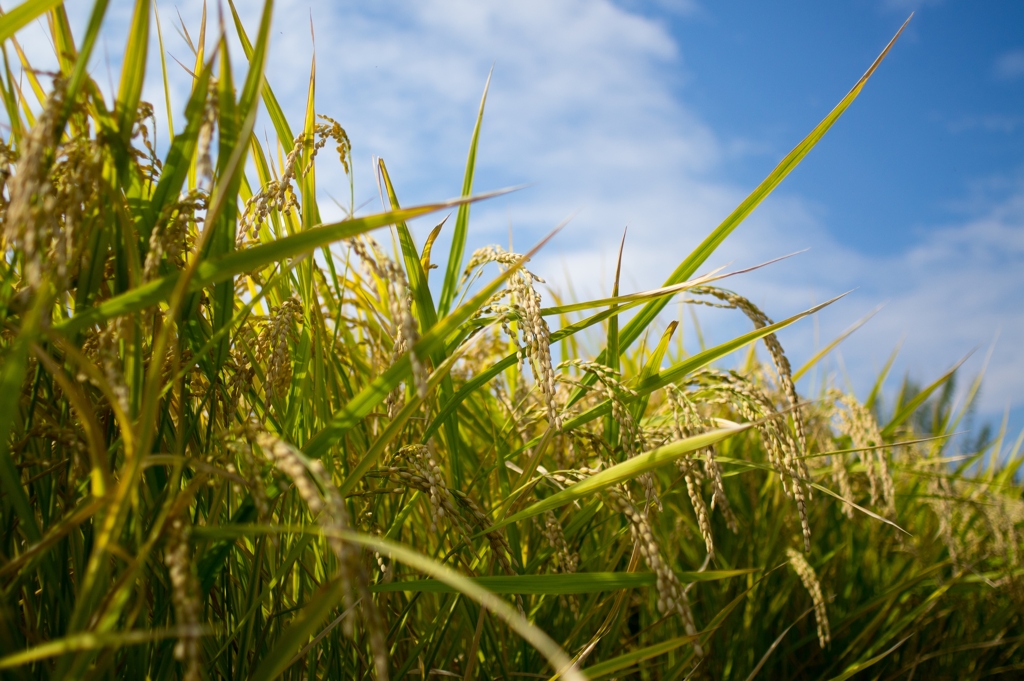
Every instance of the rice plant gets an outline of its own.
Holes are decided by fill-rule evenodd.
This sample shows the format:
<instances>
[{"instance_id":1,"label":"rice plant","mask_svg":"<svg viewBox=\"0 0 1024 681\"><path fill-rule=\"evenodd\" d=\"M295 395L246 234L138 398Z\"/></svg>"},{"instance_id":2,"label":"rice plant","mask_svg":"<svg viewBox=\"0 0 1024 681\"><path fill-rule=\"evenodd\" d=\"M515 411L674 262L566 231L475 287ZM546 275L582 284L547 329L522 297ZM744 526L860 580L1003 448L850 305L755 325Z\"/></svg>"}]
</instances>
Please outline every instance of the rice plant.
<instances>
[{"instance_id":1,"label":"rice plant","mask_svg":"<svg viewBox=\"0 0 1024 681\"><path fill-rule=\"evenodd\" d=\"M961 418L937 399L953 372L881 409L879 386L864 399L835 390L801 397L794 383L821 355L794 371L775 333L823 307L777 322L727 284L728 273L700 274L708 259L852 104L896 38L834 109L656 289L592 301L545 306L530 256L493 247L466 253L473 193L474 158L484 107L481 103L460 198L403 209L383 159L376 166L386 204L382 211L324 223L316 203L316 165L336 162L349 173L351 146L343 125L316 108L312 77L305 118L293 129L264 77L273 1L258 16L228 16L244 56L204 24L188 34L196 62L183 125L158 154L152 105L141 100L153 6L137 1L117 92L106 97L86 70L109 3L98 0L79 43L58 0L29 0L0 17L5 66L0 84L6 118L0 168L0 676L12 679L186 679L621 678L977 678L1024 668L1021 441L1007 453L1001 437L961 456L949 444ZM696 354L685 353L666 305L678 299L746 316L753 330ZM60 73L36 73L17 42L16 31L40 16L48 22ZM407 222L449 209L457 213L417 245ZM265 110L277 134L272 144L252 133L258 110ZM453 233L449 254L431 248L441 229ZM598 356L582 355L583 338L601 340ZM928 403L936 407L927 421L914 417Z\"/></svg>"}]
</instances>

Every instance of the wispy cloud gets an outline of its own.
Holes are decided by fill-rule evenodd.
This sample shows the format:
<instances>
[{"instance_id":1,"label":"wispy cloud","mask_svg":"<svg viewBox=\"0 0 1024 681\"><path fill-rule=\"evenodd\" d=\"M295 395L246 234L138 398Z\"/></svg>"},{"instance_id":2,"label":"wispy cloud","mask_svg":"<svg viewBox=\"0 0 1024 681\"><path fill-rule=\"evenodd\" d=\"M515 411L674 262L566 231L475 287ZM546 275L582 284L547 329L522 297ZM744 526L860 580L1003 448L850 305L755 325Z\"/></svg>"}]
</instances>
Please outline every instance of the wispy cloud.
<instances>
[{"instance_id":1,"label":"wispy cloud","mask_svg":"<svg viewBox=\"0 0 1024 681\"><path fill-rule=\"evenodd\" d=\"M996 78L1003 80L1016 80L1024 77L1024 48L1020 48L1005 52L996 59L993 68L993 72Z\"/></svg>"},{"instance_id":2,"label":"wispy cloud","mask_svg":"<svg viewBox=\"0 0 1024 681\"><path fill-rule=\"evenodd\" d=\"M967 116L950 121L945 125L950 132L957 133L969 132L979 130L996 133L1011 134L1024 127L1024 116L1001 114L988 114L986 115Z\"/></svg>"},{"instance_id":3,"label":"wispy cloud","mask_svg":"<svg viewBox=\"0 0 1024 681\"><path fill-rule=\"evenodd\" d=\"M934 6L942 4L944 0L882 0L881 5L884 10L902 12L918 11L927 6Z\"/></svg>"}]
</instances>

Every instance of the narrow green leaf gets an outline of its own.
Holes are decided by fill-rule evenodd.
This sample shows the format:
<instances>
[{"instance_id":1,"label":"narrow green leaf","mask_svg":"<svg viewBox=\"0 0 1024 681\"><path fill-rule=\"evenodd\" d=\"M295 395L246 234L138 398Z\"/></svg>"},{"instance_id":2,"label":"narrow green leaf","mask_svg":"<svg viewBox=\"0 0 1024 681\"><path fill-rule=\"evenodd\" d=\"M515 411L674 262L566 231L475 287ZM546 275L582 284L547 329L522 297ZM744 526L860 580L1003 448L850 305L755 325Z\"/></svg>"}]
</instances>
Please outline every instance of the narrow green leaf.
<instances>
[{"instance_id":1,"label":"narrow green leaf","mask_svg":"<svg viewBox=\"0 0 1024 681\"><path fill-rule=\"evenodd\" d=\"M935 390L952 378L955 373L970 355L967 355L948 371L931 384L919 392L915 397L904 404L883 429L881 433L883 437L888 437L894 434L897 428L911 416L931 395Z\"/></svg>"},{"instance_id":2,"label":"narrow green leaf","mask_svg":"<svg viewBox=\"0 0 1024 681\"><path fill-rule=\"evenodd\" d=\"M437 322L437 316L432 297L427 282L427 276L424 270L420 255L416 248L412 235L407 225L404 221L395 222L410 287L419 312L420 333L425 333ZM388 197L391 210L401 209L383 159L381 157L378 161L378 168Z\"/></svg>"},{"instance_id":3,"label":"narrow green leaf","mask_svg":"<svg viewBox=\"0 0 1024 681\"><path fill-rule=\"evenodd\" d=\"M151 7L150 0L136 0L132 21L128 31L128 40L125 51L117 100L118 128L123 141L126 145L130 139L140 100L145 75L148 50L149 22Z\"/></svg>"},{"instance_id":4,"label":"narrow green leaf","mask_svg":"<svg viewBox=\"0 0 1024 681\"><path fill-rule=\"evenodd\" d=\"M671 321L667 327L654 351L648 359L637 378L638 383L643 383L652 379L658 374L665 356L672 337L678 325L677 321ZM650 393L638 397L630 407L634 418L638 422L642 419L649 401Z\"/></svg>"},{"instance_id":5,"label":"narrow green leaf","mask_svg":"<svg viewBox=\"0 0 1024 681\"><path fill-rule=\"evenodd\" d=\"M864 406L869 410L874 410L879 396L890 371L901 348L902 342L900 342L893 350L882 370L876 379L868 398L864 402Z\"/></svg>"},{"instance_id":6,"label":"narrow green leaf","mask_svg":"<svg viewBox=\"0 0 1024 681\"><path fill-rule=\"evenodd\" d=\"M11 37L19 30L46 12L61 4L64 0L28 0L0 17L0 44Z\"/></svg>"},{"instance_id":7,"label":"narrow green leaf","mask_svg":"<svg viewBox=\"0 0 1024 681\"><path fill-rule=\"evenodd\" d=\"M850 91L836 106L775 168L689 256L681 262L663 284L669 286L684 281L692 276L697 269L739 225L782 181L803 159L850 106L888 53L907 25L908 19ZM643 308L626 326L620 334L620 353L636 341L667 303L666 299L656 299ZM582 389L577 389L570 401L574 402L582 396ZM589 376L585 380L588 385L595 380ZM598 361L606 361L603 352Z\"/></svg>"},{"instance_id":8,"label":"narrow green leaf","mask_svg":"<svg viewBox=\"0 0 1024 681\"><path fill-rule=\"evenodd\" d=\"M279 140L285 143L290 143L295 137L280 105L268 84L264 82L261 91L264 103ZM255 50L245 30L234 4L234 0L228 0L228 4L231 10L237 34L246 56L250 61L254 58Z\"/></svg>"},{"instance_id":9,"label":"narrow green leaf","mask_svg":"<svg viewBox=\"0 0 1024 681\"><path fill-rule=\"evenodd\" d=\"M16 668L50 658L76 652L122 647L150 643L180 637L189 633L190 627L175 627L171 628L144 630L136 630L105 633L84 632L45 642L31 648L0 658L0 670Z\"/></svg>"},{"instance_id":10,"label":"narrow green leaf","mask_svg":"<svg viewBox=\"0 0 1024 681\"><path fill-rule=\"evenodd\" d=\"M469 204L462 204L459 209L454 230L447 268L437 307L437 314L442 317L447 315L456 297L458 283L462 272L462 266L468 230ZM468 197L472 191L473 180L478 142L487 95L493 69L487 78L471 140L462 190L462 197Z\"/></svg>"},{"instance_id":11,"label":"narrow green leaf","mask_svg":"<svg viewBox=\"0 0 1024 681\"><path fill-rule=\"evenodd\" d=\"M499 594L564 595L603 592L656 586L656 577L655 573L635 572L578 572L531 575L504 575L473 577L469 579L492 593ZM442 581L430 579L419 579L375 584L370 590L375 593L394 592L419 593L451 593L457 590ZM676 573L682 583L707 582L729 579L758 571L751 569L693 571Z\"/></svg>"},{"instance_id":12,"label":"narrow green leaf","mask_svg":"<svg viewBox=\"0 0 1024 681\"><path fill-rule=\"evenodd\" d=\"M824 348L818 352L811 358L793 374L792 379L794 383L798 380L841 343L867 322L880 310L882 306L878 306L839 335Z\"/></svg>"},{"instance_id":13,"label":"narrow green leaf","mask_svg":"<svg viewBox=\"0 0 1024 681\"><path fill-rule=\"evenodd\" d=\"M629 669L641 662L667 653L692 642L696 636L680 636L645 647L616 657L591 666L583 670L589 679L596 679L617 672Z\"/></svg>"},{"instance_id":14,"label":"narrow green leaf","mask_svg":"<svg viewBox=\"0 0 1024 681\"><path fill-rule=\"evenodd\" d=\"M844 672L837 676L829 680L831 681L845 681L862 671L878 663L887 657L905 643L912 636L907 636L889 649L865 661L853 664L847 668Z\"/></svg>"},{"instance_id":15,"label":"narrow green leaf","mask_svg":"<svg viewBox=\"0 0 1024 681\"><path fill-rule=\"evenodd\" d=\"M751 423L732 427L718 429L671 443L639 455L601 471L544 499L494 524L479 534L489 533L507 525L529 518L565 505L586 496L631 479L679 459L691 452L717 443L735 434L751 428Z\"/></svg>"}]
</instances>

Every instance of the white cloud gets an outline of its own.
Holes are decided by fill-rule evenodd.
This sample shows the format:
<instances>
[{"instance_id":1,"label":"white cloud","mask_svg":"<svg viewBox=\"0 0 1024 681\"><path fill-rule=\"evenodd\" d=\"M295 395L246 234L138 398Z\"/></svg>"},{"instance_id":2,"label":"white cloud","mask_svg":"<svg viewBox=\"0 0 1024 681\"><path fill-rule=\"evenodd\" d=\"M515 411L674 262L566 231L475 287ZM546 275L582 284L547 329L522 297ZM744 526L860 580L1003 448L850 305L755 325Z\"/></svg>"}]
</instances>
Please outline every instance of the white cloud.
<instances>
[{"instance_id":1,"label":"white cloud","mask_svg":"<svg viewBox=\"0 0 1024 681\"><path fill-rule=\"evenodd\" d=\"M911 11L916 12L928 6L936 6L942 4L944 0L882 0L881 4L883 9L888 11L905 12Z\"/></svg>"},{"instance_id":2,"label":"white cloud","mask_svg":"<svg viewBox=\"0 0 1024 681\"><path fill-rule=\"evenodd\" d=\"M1015 49L1007 52L999 56L996 60L994 66L994 73L997 78L1003 80L1015 80L1024 77L1024 49Z\"/></svg>"},{"instance_id":3,"label":"white cloud","mask_svg":"<svg viewBox=\"0 0 1024 681\"><path fill-rule=\"evenodd\" d=\"M948 122L946 126L950 132L955 133L972 132L978 130L994 133L1012 134L1024 126L1024 116L1000 114L989 114L977 116L967 116Z\"/></svg>"}]
</instances>

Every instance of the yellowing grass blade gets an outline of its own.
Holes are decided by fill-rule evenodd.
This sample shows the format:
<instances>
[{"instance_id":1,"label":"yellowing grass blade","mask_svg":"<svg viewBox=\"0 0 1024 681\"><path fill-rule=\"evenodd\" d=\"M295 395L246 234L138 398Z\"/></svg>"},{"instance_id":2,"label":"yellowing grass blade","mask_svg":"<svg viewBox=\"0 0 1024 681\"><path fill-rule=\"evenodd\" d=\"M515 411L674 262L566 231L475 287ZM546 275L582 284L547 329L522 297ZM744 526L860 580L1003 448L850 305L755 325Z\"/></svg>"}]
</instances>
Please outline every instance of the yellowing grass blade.
<instances>
[{"instance_id":1,"label":"yellowing grass blade","mask_svg":"<svg viewBox=\"0 0 1024 681\"><path fill-rule=\"evenodd\" d=\"M0 17L0 43L11 37L19 30L46 12L61 4L64 0L28 0Z\"/></svg>"}]
</instances>

